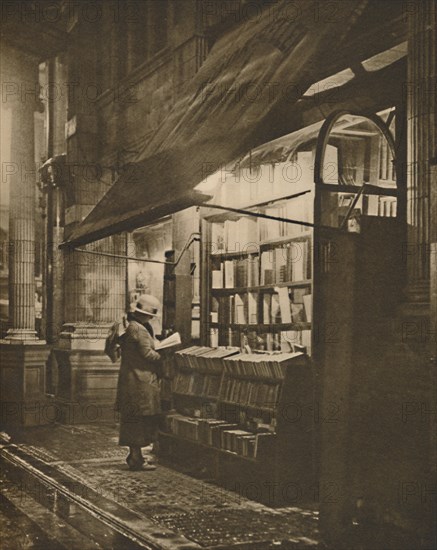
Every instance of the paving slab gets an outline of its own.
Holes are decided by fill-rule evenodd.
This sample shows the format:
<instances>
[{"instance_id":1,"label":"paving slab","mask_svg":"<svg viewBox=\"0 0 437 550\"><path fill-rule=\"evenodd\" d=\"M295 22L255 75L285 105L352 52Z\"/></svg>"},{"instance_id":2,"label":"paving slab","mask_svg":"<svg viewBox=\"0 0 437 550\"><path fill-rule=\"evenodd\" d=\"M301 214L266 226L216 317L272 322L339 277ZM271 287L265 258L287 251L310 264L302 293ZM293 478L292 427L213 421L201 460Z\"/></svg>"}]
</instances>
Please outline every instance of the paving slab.
<instances>
[{"instance_id":1,"label":"paving slab","mask_svg":"<svg viewBox=\"0 0 437 550\"><path fill-rule=\"evenodd\" d=\"M56 478L73 493L85 500L101 501L102 509L105 503L114 503L113 507L105 505L113 515L120 515L120 521L128 521L129 513L135 514L134 527L140 525L142 520L144 529L153 531L157 538L168 539L173 532L176 537L178 548L203 548L220 549L235 548L252 550L274 548L320 548L317 511L295 507L274 508L252 501L239 494L217 486L207 480L199 479L178 470L170 464L159 460L157 470L133 472L129 471L125 462L126 449L118 446L117 424L74 426L53 425L28 429L24 432L13 434L12 439L17 455L32 457L37 467ZM163 548L172 546L162 541Z\"/></svg>"}]
</instances>

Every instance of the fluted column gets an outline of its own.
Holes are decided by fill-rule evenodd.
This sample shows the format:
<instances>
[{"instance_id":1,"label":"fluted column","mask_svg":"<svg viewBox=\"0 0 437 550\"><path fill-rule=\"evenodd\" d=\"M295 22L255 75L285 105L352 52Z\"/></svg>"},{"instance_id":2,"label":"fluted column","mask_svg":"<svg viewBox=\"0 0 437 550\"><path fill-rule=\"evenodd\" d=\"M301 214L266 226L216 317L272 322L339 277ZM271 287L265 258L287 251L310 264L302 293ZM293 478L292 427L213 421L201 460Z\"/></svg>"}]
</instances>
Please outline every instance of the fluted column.
<instances>
[{"instance_id":1,"label":"fluted column","mask_svg":"<svg viewBox=\"0 0 437 550\"><path fill-rule=\"evenodd\" d=\"M36 179L34 153L34 112L38 104L38 65L36 60L10 49L6 64L10 79L8 85L11 93L7 97L3 107L11 110L10 147L9 172L10 205L9 218L9 315L11 326L6 339L23 341L37 339L35 328L35 274L34 270L35 250L35 191Z\"/></svg>"},{"instance_id":2,"label":"fluted column","mask_svg":"<svg viewBox=\"0 0 437 550\"><path fill-rule=\"evenodd\" d=\"M408 89L408 162L407 201L408 243L408 281L410 288L421 284L429 288L431 257L430 243L432 222L431 211L431 185L432 179L431 166L436 155L437 145L436 92L437 62L436 58L437 44L436 20L437 6L433 0L424 0L415 2L409 14Z\"/></svg>"},{"instance_id":3,"label":"fluted column","mask_svg":"<svg viewBox=\"0 0 437 550\"><path fill-rule=\"evenodd\" d=\"M34 140L34 112L40 107L38 76L38 59L2 42L1 60L2 108L2 183L9 187L9 330L5 340L0 341L0 423L5 426L28 426L46 424L51 422L44 413L46 405L46 365L49 349L45 342L38 339L35 330L35 198L36 174Z\"/></svg>"}]
</instances>

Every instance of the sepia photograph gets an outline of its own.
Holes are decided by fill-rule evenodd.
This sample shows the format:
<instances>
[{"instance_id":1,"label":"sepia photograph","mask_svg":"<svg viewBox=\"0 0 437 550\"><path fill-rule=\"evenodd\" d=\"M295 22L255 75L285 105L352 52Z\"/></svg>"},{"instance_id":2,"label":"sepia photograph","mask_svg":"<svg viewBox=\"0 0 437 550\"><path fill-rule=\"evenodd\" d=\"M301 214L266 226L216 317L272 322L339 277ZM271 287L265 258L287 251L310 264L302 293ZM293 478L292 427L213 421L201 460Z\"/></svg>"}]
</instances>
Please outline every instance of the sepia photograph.
<instances>
[{"instance_id":1,"label":"sepia photograph","mask_svg":"<svg viewBox=\"0 0 437 550\"><path fill-rule=\"evenodd\" d=\"M437 550L437 1L425 0L0 0L0 549L9 550Z\"/></svg>"}]
</instances>

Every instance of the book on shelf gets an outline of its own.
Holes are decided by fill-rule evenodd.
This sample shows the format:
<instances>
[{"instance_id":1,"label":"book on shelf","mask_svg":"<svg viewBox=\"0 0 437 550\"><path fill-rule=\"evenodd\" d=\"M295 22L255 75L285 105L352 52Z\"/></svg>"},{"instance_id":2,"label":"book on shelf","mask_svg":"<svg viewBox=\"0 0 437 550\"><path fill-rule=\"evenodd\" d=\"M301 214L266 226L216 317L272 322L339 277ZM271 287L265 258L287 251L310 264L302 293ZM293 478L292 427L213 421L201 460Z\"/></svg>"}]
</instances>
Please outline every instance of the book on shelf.
<instances>
[{"instance_id":1,"label":"book on shelf","mask_svg":"<svg viewBox=\"0 0 437 550\"><path fill-rule=\"evenodd\" d=\"M305 312L306 321L311 323L312 321L312 296L311 294L307 294L303 296L304 313Z\"/></svg>"},{"instance_id":2,"label":"book on shelf","mask_svg":"<svg viewBox=\"0 0 437 550\"><path fill-rule=\"evenodd\" d=\"M209 332L209 342L210 346L214 347L218 347L219 345L219 334L218 329L214 328L211 328Z\"/></svg>"},{"instance_id":3,"label":"book on shelf","mask_svg":"<svg viewBox=\"0 0 437 550\"><path fill-rule=\"evenodd\" d=\"M224 263L224 276L225 288L234 288L235 284L234 269L234 261L230 260L226 260Z\"/></svg>"},{"instance_id":4,"label":"book on shelf","mask_svg":"<svg viewBox=\"0 0 437 550\"><path fill-rule=\"evenodd\" d=\"M247 319L249 324L257 324L258 320L258 294L250 292L247 295Z\"/></svg>"},{"instance_id":5,"label":"book on shelf","mask_svg":"<svg viewBox=\"0 0 437 550\"><path fill-rule=\"evenodd\" d=\"M235 300L234 304L235 308L234 317L234 322L237 324L247 324L247 320L246 311L247 310L245 302L247 299L246 295L235 294Z\"/></svg>"},{"instance_id":6,"label":"book on shelf","mask_svg":"<svg viewBox=\"0 0 437 550\"><path fill-rule=\"evenodd\" d=\"M282 322L280 303L279 299L279 295L276 293L272 293L271 296L271 322L274 324L278 324Z\"/></svg>"},{"instance_id":7,"label":"book on shelf","mask_svg":"<svg viewBox=\"0 0 437 550\"><path fill-rule=\"evenodd\" d=\"M248 271L247 286L251 287L259 285L259 255L251 255L248 259Z\"/></svg>"},{"instance_id":8,"label":"book on shelf","mask_svg":"<svg viewBox=\"0 0 437 550\"><path fill-rule=\"evenodd\" d=\"M305 322L304 304L300 303L298 303L290 302L290 307L292 319L293 324L294 323Z\"/></svg>"},{"instance_id":9,"label":"book on shelf","mask_svg":"<svg viewBox=\"0 0 437 550\"><path fill-rule=\"evenodd\" d=\"M215 269L211 271L211 278L212 288L215 289L222 289L223 287L223 264L221 264L219 269Z\"/></svg>"},{"instance_id":10,"label":"book on shelf","mask_svg":"<svg viewBox=\"0 0 437 550\"><path fill-rule=\"evenodd\" d=\"M280 310L281 314L282 323L292 323L292 318L290 305L289 290L287 287L281 287L274 290L277 292L278 297Z\"/></svg>"},{"instance_id":11,"label":"book on shelf","mask_svg":"<svg viewBox=\"0 0 437 550\"><path fill-rule=\"evenodd\" d=\"M295 242L290 245L289 250L290 255L291 259L290 263L291 269L291 280L296 281L301 281L307 278L304 276L305 270L304 266L305 264L305 254L306 242Z\"/></svg>"},{"instance_id":12,"label":"book on shelf","mask_svg":"<svg viewBox=\"0 0 437 550\"><path fill-rule=\"evenodd\" d=\"M245 430L239 429L231 429L227 430L223 430L221 433L221 448L244 456L242 446L238 444L238 440L242 437L254 437L254 434L249 433Z\"/></svg>"},{"instance_id":13,"label":"book on shelf","mask_svg":"<svg viewBox=\"0 0 437 550\"><path fill-rule=\"evenodd\" d=\"M302 353L285 353L280 352L276 353L239 353L225 358L223 361L226 374L231 378L240 376L269 378L281 380L285 377L286 370L293 362L298 357L302 356Z\"/></svg>"},{"instance_id":14,"label":"book on shelf","mask_svg":"<svg viewBox=\"0 0 437 550\"><path fill-rule=\"evenodd\" d=\"M191 346L175 353L175 358L176 366L180 368L187 367L193 370L201 370L212 373L219 373L223 370L222 359L228 356L230 356L239 352L239 348L196 346Z\"/></svg>"},{"instance_id":15,"label":"book on shelf","mask_svg":"<svg viewBox=\"0 0 437 550\"><path fill-rule=\"evenodd\" d=\"M262 318L262 322L265 324L270 324L271 322L271 305L272 301L270 293L265 293L262 298L263 300L262 305L263 309L262 312L263 314Z\"/></svg>"},{"instance_id":16,"label":"book on shelf","mask_svg":"<svg viewBox=\"0 0 437 550\"><path fill-rule=\"evenodd\" d=\"M261 252L260 265L261 263L261 285L269 285L274 283L275 273L275 250L274 249Z\"/></svg>"},{"instance_id":17,"label":"book on shelf","mask_svg":"<svg viewBox=\"0 0 437 550\"><path fill-rule=\"evenodd\" d=\"M211 240L210 247L211 253L223 253L226 249L225 245L224 232L224 225L221 223L212 223L211 226Z\"/></svg>"},{"instance_id":18,"label":"book on shelf","mask_svg":"<svg viewBox=\"0 0 437 550\"><path fill-rule=\"evenodd\" d=\"M216 424L211 426L211 435L210 440L212 446L219 448L221 447L221 434L223 430L234 429L238 428L238 425L234 423L228 423L224 422L226 423Z\"/></svg>"},{"instance_id":19,"label":"book on shelf","mask_svg":"<svg viewBox=\"0 0 437 550\"><path fill-rule=\"evenodd\" d=\"M294 282L300 282L309 279L311 274L311 260L309 242L307 239L297 241L293 241L282 246L262 251L260 260L261 268L261 285L270 285L279 283Z\"/></svg>"}]
</instances>

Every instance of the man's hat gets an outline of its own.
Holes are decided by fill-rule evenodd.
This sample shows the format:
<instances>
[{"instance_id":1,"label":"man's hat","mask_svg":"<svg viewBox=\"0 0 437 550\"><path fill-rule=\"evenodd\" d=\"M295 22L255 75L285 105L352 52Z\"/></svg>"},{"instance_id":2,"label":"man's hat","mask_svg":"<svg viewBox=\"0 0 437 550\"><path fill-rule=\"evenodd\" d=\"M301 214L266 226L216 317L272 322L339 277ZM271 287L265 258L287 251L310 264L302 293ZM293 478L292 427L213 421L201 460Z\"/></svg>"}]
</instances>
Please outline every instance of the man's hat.
<instances>
[{"instance_id":1,"label":"man's hat","mask_svg":"<svg viewBox=\"0 0 437 550\"><path fill-rule=\"evenodd\" d=\"M133 304L134 306L133 311L153 316L158 316L158 312L160 305L159 300L153 296L148 294L144 294L139 297L137 301Z\"/></svg>"}]
</instances>

